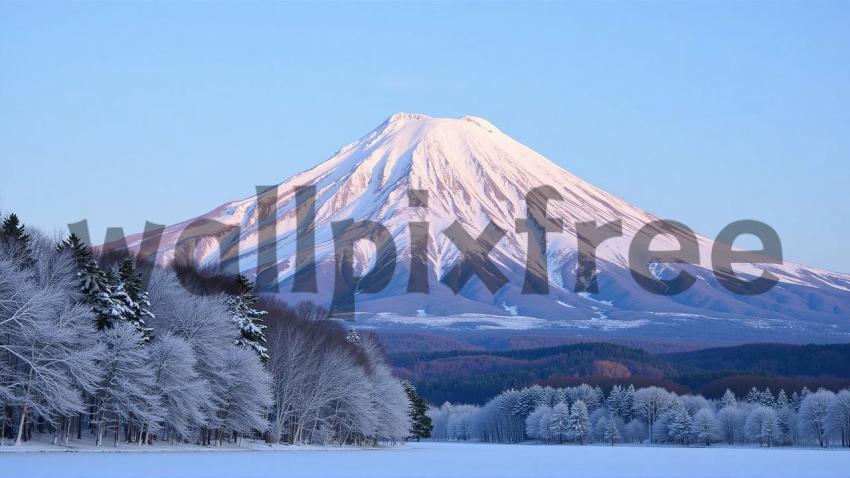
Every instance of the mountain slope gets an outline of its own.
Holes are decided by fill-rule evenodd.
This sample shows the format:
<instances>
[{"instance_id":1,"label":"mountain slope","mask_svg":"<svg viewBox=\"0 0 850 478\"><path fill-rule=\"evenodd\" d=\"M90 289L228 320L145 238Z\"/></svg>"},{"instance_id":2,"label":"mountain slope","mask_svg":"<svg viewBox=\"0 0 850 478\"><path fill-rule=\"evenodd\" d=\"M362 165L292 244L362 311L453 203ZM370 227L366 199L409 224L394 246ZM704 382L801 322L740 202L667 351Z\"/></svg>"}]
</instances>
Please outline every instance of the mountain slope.
<instances>
[{"instance_id":1,"label":"mountain slope","mask_svg":"<svg viewBox=\"0 0 850 478\"><path fill-rule=\"evenodd\" d=\"M334 245L330 223L347 219L377 221L387 228L398 250L398 262L390 283L378 293L357 295L358 321L361 326L398 329L439 327L451 329L490 328L545 330L549 333L585 334L636 337L690 338L710 334L716 343L755 340L792 341L842 341L850 337L846 319L850 310L850 276L791 264L762 266L778 276L781 283L761 296L738 296L720 287L710 270L711 240L699 236L700 264L684 268L697 277L696 284L687 292L669 297L650 294L637 286L628 269L628 245L640 227L658 218L585 182L479 118L443 119L400 112L316 167L280 183L272 200L251 198L227 203L199 218L239 228L237 232L215 234L222 246L197 231L184 232L191 220L167 228L157 251L157 261L172 261L182 232L184 243L199 239L194 259L204 267L220 263L228 270L256 275L259 237L273 234L278 267L274 279L284 301L310 300L329 305L334 275ZM527 235L514 232L516 219L527 217L525 196L533 187L553 186L564 199L549 202L547 215L563 220L564 233L549 233L547 257L550 288L549 295L522 295ZM443 232L456 220L470 236L477 237L490 220L506 232L490 256L509 282L493 294L474 276L457 295L439 281L460 258L457 249ZM294 187L306 185L316 186L315 251L319 293L290 293L295 270L296 216ZM577 254L575 222L622 220L623 236L605 241L599 248L599 295L573 294ZM409 223L427 220L431 242L428 251L430 294L406 293L411 263ZM361 240L354 255L355 271L369 269L375 247ZM428 208L408 206L408 192L412 189L428 191ZM652 247L675 249L675 243L661 235ZM736 266L738 273L759 275L760 267ZM130 248L140 248L140 235L129 238Z\"/></svg>"}]
</instances>

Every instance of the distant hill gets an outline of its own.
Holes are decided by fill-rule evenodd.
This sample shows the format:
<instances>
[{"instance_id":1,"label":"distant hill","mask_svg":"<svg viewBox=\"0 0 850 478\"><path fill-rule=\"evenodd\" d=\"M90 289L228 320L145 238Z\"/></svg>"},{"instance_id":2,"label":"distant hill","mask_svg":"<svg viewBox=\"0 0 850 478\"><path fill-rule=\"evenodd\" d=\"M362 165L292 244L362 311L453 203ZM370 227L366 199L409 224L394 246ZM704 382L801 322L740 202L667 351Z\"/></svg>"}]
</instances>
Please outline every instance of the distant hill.
<instances>
[{"instance_id":1,"label":"distant hill","mask_svg":"<svg viewBox=\"0 0 850 478\"><path fill-rule=\"evenodd\" d=\"M850 378L850 344L810 345L766 344L752 344L748 345L711 348L694 351L665 354L659 356L678 365L717 371L733 371L767 373L782 376L829 376L839 378Z\"/></svg>"},{"instance_id":2,"label":"distant hill","mask_svg":"<svg viewBox=\"0 0 850 478\"><path fill-rule=\"evenodd\" d=\"M696 392L718 397L727 387L741 395L754 385L792 391L803 387L816 388L820 386L836 389L850 385L850 345L795 345L757 344L654 355L640 349L609 343L580 343L550 347L502 351L461 350L433 352L412 352L389 354L397 375L415 382L420 393L433 403L451 402L482 403L504 389L539 383L562 386L586 382L606 387L616 384L659 385L681 393Z\"/></svg>"}]
</instances>

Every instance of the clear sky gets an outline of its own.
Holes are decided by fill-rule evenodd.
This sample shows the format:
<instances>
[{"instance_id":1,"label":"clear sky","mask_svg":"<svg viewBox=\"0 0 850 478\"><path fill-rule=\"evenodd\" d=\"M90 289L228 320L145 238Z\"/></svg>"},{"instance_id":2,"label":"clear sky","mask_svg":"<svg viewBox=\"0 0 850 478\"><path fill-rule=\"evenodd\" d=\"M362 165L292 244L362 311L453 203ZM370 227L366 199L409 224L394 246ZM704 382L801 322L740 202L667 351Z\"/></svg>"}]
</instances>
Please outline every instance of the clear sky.
<instances>
[{"instance_id":1,"label":"clear sky","mask_svg":"<svg viewBox=\"0 0 850 478\"><path fill-rule=\"evenodd\" d=\"M26 222L51 231L86 217L95 241L100 242L107 226L123 226L127 232L140 231L145 220L169 224L204 213L226 201L252 195L255 185L272 184L319 163L399 110L439 116L479 115L584 179L662 217L676 219L711 237L736 218L755 218L771 224L781 235L787 259L850 273L850 221L847 214L850 178L850 2L734 2L605 2L532 5L516 3L329 4L153 2L69 3L0 2L0 209L17 211Z\"/></svg>"}]
</instances>

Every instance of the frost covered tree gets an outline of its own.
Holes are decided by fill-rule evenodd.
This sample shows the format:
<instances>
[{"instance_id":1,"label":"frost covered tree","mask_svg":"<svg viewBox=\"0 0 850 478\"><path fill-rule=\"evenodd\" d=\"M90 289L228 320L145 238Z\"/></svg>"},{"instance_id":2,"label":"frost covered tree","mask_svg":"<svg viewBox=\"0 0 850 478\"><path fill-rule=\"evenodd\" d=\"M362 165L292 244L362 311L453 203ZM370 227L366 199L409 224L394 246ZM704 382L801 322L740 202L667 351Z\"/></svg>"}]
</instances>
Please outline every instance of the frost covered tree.
<instances>
[{"instance_id":1,"label":"frost covered tree","mask_svg":"<svg viewBox=\"0 0 850 478\"><path fill-rule=\"evenodd\" d=\"M630 384L623 392L621 397L620 404L620 408L618 414L625 420L630 420L633 416L633 398L636 391L634 385Z\"/></svg>"},{"instance_id":2,"label":"frost covered tree","mask_svg":"<svg viewBox=\"0 0 850 478\"><path fill-rule=\"evenodd\" d=\"M146 342L152 337L152 329L147 326L147 322L154 318L152 313L148 293L144 288L141 275L136 269L136 263L130 258L124 258L121 262L118 269L117 282L114 286L113 296L115 300L121 303L122 319L134 326L143 336Z\"/></svg>"},{"instance_id":3,"label":"frost covered tree","mask_svg":"<svg viewBox=\"0 0 850 478\"><path fill-rule=\"evenodd\" d=\"M227 305L232 315L232 319L240 331L240 337L237 342L241 347L252 350L265 362L268 358L266 343L266 338L264 334L265 326L262 318L267 312L256 308L258 297L253 293L254 285L245 275L239 274L236 278L236 293L227 299Z\"/></svg>"},{"instance_id":4,"label":"frost covered tree","mask_svg":"<svg viewBox=\"0 0 850 478\"><path fill-rule=\"evenodd\" d=\"M167 333L156 338L149 347L149 360L154 378L152 386L155 394L161 397L163 432L166 440L187 440L194 429L205 425L204 407L210 393L207 383L196 373L196 358L189 343L183 338ZM146 433L150 428L150 424L144 424Z\"/></svg>"},{"instance_id":5,"label":"frost covered tree","mask_svg":"<svg viewBox=\"0 0 850 478\"><path fill-rule=\"evenodd\" d=\"M222 429L223 425L219 411L224 404L224 398L231 375L226 365L229 351L239 336L239 331L233 322L224 297L220 295L205 296L192 294L181 286L174 272L157 269L152 272L149 289L154 318L149 325L155 329L158 335L170 333L184 339L190 346L196 358L196 372L206 383L210 393L204 405L204 426L198 433L200 443L204 445L213 445L213 432Z\"/></svg>"},{"instance_id":6,"label":"frost covered tree","mask_svg":"<svg viewBox=\"0 0 850 478\"><path fill-rule=\"evenodd\" d=\"M601 390L584 383L574 387L567 387L567 394L571 404L579 400L583 401L590 412L601 406L602 402Z\"/></svg>"},{"instance_id":7,"label":"frost covered tree","mask_svg":"<svg viewBox=\"0 0 850 478\"><path fill-rule=\"evenodd\" d=\"M846 447L850 447L850 390L846 389L836 394L829 408L827 420L829 425L829 429L839 436L840 440L841 446Z\"/></svg>"},{"instance_id":8,"label":"frost covered tree","mask_svg":"<svg viewBox=\"0 0 850 478\"><path fill-rule=\"evenodd\" d=\"M748 393L745 399L747 403L754 404L759 403L761 398L761 394L757 388L753 386Z\"/></svg>"},{"instance_id":9,"label":"frost covered tree","mask_svg":"<svg viewBox=\"0 0 850 478\"><path fill-rule=\"evenodd\" d=\"M718 412L717 417L718 430L722 440L731 446L743 436L744 421L746 420L746 415L737 404L736 406L728 406L723 408Z\"/></svg>"},{"instance_id":10,"label":"frost covered tree","mask_svg":"<svg viewBox=\"0 0 850 478\"><path fill-rule=\"evenodd\" d=\"M778 393L775 401L774 406L777 410L788 407L792 407L791 402L786 393L784 389L780 389Z\"/></svg>"},{"instance_id":11,"label":"frost covered tree","mask_svg":"<svg viewBox=\"0 0 850 478\"><path fill-rule=\"evenodd\" d=\"M134 427L138 433L142 426L155 427L162 419L160 401L155 389L155 378L151 369L149 351L144 345L144 338L132 325L125 323L117 323L112 327L101 332L101 341L106 349L98 363L103 375L95 397L96 408L94 419L96 426L96 445L101 445L106 431L111 429L114 433L114 447L119 445L122 426Z\"/></svg>"},{"instance_id":12,"label":"frost covered tree","mask_svg":"<svg viewBox=\"0 0 850 478\"><path fill-rule=\"evenodd\" d=\"M633 398L633 409L636 415L644 419L648 427L648 435L651 443L653 439L653 426L661 413L663 413L672 402L672 397L670 393L663 389L658 387L647 387L636 391Z\"/></svg>"},{"instance_id":13,"label":"frost covered tree","mask_svg":"<svg viewBox=\"0 0 850 478\"><path fill-rule=\"evenodd\" d=\"M677 442L688 447L692 424L692 420L690 415L681 400L674 400L667 413L668 417L667 424L667 432L668 436L673 442Z\"/></svg>"},{"instance_id":14,"label":"frost covered tree","mask_svg":"<svg viewBox=\"0 0 850 478\"><path fill-rule=\"evenodd\" d=\"M799 423L803 436L807 436L817 443L819 446L824 447L828 445L828 424L829 410L835 398L835 393L824 390L820 390L816 392L807 394L802 400L799 412Z\"/></svg>"},{"instance_id":15,"label":"frost covered tree","mask_svg":"<svg viewBox=\"0 0 850 478\"><path fill-rule=\"evenodd\" d=\"M410 432L410 399L399 381L393 377L380 349L370 336L362 336L356 343L346 339L346 333L334 322L311 319L301 315L298 308L293 309L280 305L270 308L267 334L269 354L268 368L273 378L272 385L271 435L275 441L284 440L293 443L324 442L370 444L402 441ZM448 413L439 413L434 420L434 436L448 437L453 433L472 433L471 423L459 419L447 424Z\"/></svg>"},{"instance_id":16,"label":"frost covered tree","mask_svg":"<svg viewBox=\"0 0 850 478\"><path fill-rule=\"evenodd\" d=\"M797 443L798 439L798 426L797 415L789 401L789 405L778 409L776 413L777 414L778 436L779 441L784 445L793 445Z\"/></svg>"},{"instance_id":17,"label":"frost covered tree","mask_svg":"<svg viewBox=\"0 0 850 478\"><path fill-rule=\"evenodd\" d=\"M98 331L112 327L114 321L120 314L114 302L113 293L109 277L100 267L97 262L93 260L89 260L88 262L78 274L80 280L84 303L89 304L95 316L95 321Z\"/></svg>"},{"instance_id":18,"label":"frost covered tree","mask_svg":"<svg viewBox=\"0 0 850 478\"><path fill-rule=\"evenodd\" d=\"M571 406L569 421L571 435L579 444L583 444L589 435L590 431L590 418L587 406L582 400L578 400Z\"/></svg>"},{"instance_id":19,"label":"frost covered tree","mask_svg":"<svg viewBox=\"0 0 850 478\"><path fill-rule=\"evenodd\" d=\"M719 410L727 407L734 407L738 405L737 399L735 395L732 391L727 388L724 393L720 401Z\"/></svg>"},{"instance_id":20,"label":"frost covered tree","mask_svg":"<svg viewBox=\"0 0 850 478\"><path fill-rule=\"evenodd\" d=\"M762 405L757 405L752 410L746 420L745 425L745 432L750 441L758 443L761 446L771 447L778 438L779 428L776 414L773 408Z\"/></svg>"},{"instance_id":21,"label":"frost covered tree","mask_svg":"<svg viewBox=\"0 0 850 478\"><path fill-rule=\"evenodd\" d=\"M622 405L623 395L625 391L620 385L614 385L609 393L607 398L605 401L605 407L609 413L618 414L620 410Z\"/></svg>"},{"instance_id":22,"label":"frost covered tree","mask_svg":"<svg viewBox=\"0 0 850 478\"><path fill-rule=\"evenodd\" d=\"M621 437L616 417L612 414L608 414L608 415L605 421L605 426L603 436L604 440L609 443L613 446L620 441Z\"/></svg>"},{"instance_id":23,"label":"frost covered tree","mask_svg":"<svg viewBox=\"0 0 850 478\"><path fill-rule=\"evenodd\" d=\"M699 410L703 408L708 408L713 406L707 399L700 395L691 395L689 394L680 396L679 399L686 410L691 417Z\"/></svg>"},{"instance_id":24,"label":"frost covered tree","mask_svg":"<svg viewBox=\"0 0 850 478\"><path fill-rule=\"evenodd\" d=\"M551 424L552 408L547 405L543 404L535 408L532 412L526 419L526 434L528 438L549 441L551 434L550 430Z\"/></svg>"},{"instance_id":25,"label":"frost covered tree","mask_svg":"<svg viewBox=\"0 0 850 478\"><path fill-rule=\"evenodd\" d=\"M102 349L94 342L90 327L91 316L88 309L75 303L76 297L72 262L66 257L56 253L52 247L37 247L36 257L24 257L3 244L0 248L0 355L0 401L5 407L1 430L5 428L7 420L16 419L14 431L15 443L19 445L28 433L27 423L32 423L37 418L55 426L59 419L85 411L81 393L93 391L100 377L95 363Z\"/></svg>"},{"instance_id":26,"label":"frost covered tree","mask_svg":"<svg viewBox=\"0 0 850 478\"><path fill-rule=\"evenodd\" d=\"M569 436L572 430L571 425L569 407L564 403L559 403L552 407L548 427L549 435L553 438L557 438L558 443L562 443L564 438Z\"/></svg>"},{"instance_id":27,"label":"frost covered tree","mask_svg":"<svg viewBox=\"0 0 850 478\"><path fill-rule=\"evenodd\" d=\"M775 406L775 398L772 392L768 386L765 390L760 393L759 397L758 402L764 406L774 408Z\"/></svg>"},{"instance_id":28,"label":"frost covered tree","mask_svg":"<svg viewBox=\"0 0 850 478\"><path fill-rule=\"evenodd\" d=\"M271 378L253 352L232 345L226 352L224 363L225 370L229 378L225 383L221 395L222 403L218 412L218 420L219 428L216 435L218 446L222 445L227 433L232 434L237 439L254 431L265 432L268 427L267 412L272 403L271 396Z\"/></svg>"},{"instance_id":29,"label":"frost covered tree","mask_svg":"<svg viewBox=\"0 0 850 478\"><path fill-rule=\"evenodd\" d=\"M405 438L410 428L410 422L408 414L410 403L399 380L393 377L389 366L386 362L377 342L370 337L362 337L361 346L371 365L371 370L367 371L368 384L373 406L377 413L377 424L374 437L375 445L379 441L394 442Z\"/></svg>"},{"instance_id":30,"label":"frost covered tree","mask_svg":"<svg viewBox=\"0 0 850 478\"><path fill-rule=\"evenodd\" d=\"M516 398L511 411L514 415L523 419L524 420L539 404L543 403L544 392L542 387L538 385L529 387L516 391Z\"/></svg>"},{"instance_id":31,"label":"frost covered tree","mask_svg":"<svg viewBox=\"0 0 850 478\"><path fill-rule=\"evenodd\" d=\"M696 439L705 444L705 446L709 446L711 442L717 439L717 421L714 412L709 408L702 408L694 414L691 427L691 432Z\"/></svg>"}]
</instances>

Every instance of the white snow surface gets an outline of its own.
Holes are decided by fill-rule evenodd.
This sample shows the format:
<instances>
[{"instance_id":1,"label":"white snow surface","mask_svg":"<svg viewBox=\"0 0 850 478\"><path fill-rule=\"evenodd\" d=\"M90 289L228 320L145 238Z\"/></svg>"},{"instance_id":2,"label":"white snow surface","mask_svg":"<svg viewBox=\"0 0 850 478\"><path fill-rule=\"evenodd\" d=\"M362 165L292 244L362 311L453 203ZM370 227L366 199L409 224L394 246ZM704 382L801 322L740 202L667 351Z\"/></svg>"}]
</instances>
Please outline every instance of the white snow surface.
<instances>
[{"instance_id":1,"label":"white snow surface","mask_svg":"<svg viewBox=\"0 0 850 478\"><path fill-rule=\"evenodd\" d=\"M358 295L358 311L389 312L412 316L425 309L429 318L464 312L497 315L590 320L598 309L657 310L664 312L694 313L709 307L747 316L760 312L798 317L807 304L826 304L813 312L822 316L817 320L838 320L850 301L850 276L795 264L735 265L736 272L759 276L764 268L776 275L782 285L801 285L829 296L812 300L806 292L787 301L789 310L773 311L769 303L747 303L729 292L706 285L706 277L710 277L712 240L698 235L702 293L689 304L640 293L629 276L623 283L605 285L608 295L578 297L572 293L577 252L576 223L594 221L599 225L616 220L622 223L623 236L605 240L597 250L602 278L615 277L614 271L628 271L628 245L641 227L659 218L590 184L506 134L482 117L436 118L421 114L397 113L364 136L337 151L329 159L276 185L276 203L266 201L261 208L255 196L225 204L198 218L239 227L238 237L224 236L222 251L204 228L186 235L183 239L200 238L194 257L200 265L212 265L224 258L251 278L256 274L259 229L274 226L278 261L277 278L284 301L310 300L328 306L333 286L334 246L331 223L342 220L375 221L386 227L397 248L398 263L391 284L379 293ZM518 296L526 263L528 234L516 232L516 219L528 217L526 196L534 187L552 186L563 198L547 202L547 216L563 220L564 232L547 234L550 292L547 301L537 301L532 305ZM482 289L480 280L473 278L457 298L438 280L459 261L459 250L443 231L456 220L475 239L491 220L506 233L489 256L510 281L494 295ZM288 295L295 270L296 219L295 186L316 186L315 256L321 280L319 294ZM430 272L431 294L406 294L410 253L410 222L427 222L431 241L427 255ZM173 259L176 242L192 220L167 227L157 250L157 261L168 262ZM368 240L355 243L354 263L357 275L367 271L374 261L375 247ZM408 194L412 189L428 191L428 208L410 206ZM656 250L675 250L679 246L675 238L661 234L651 242ZM127 238L130 249L140 248L141 234Z\"/></svg>"},{"instance_id":2,"label":"white snow surface","mask_svg":"<svg viewBox=\"0 0 850 478\"><path fill-rule=\"evenodd\" d=\"M790 449L776 448L676 447L544 445L523 444L437 443L421 442L393 448L365 449L298 447L275 447L260 451L260 447L204 453L193 451L158 451L114 453L88 452L0 453L0 476L25 476L29 478L168 477L203 478L214 477L243 478L275 477L330 478L340 477L399 478L407 477L433 478L534 478L561 477L604 478L651 477L656 478L769 477L773 478L846 477L850 464L850 451L837 449Z\"/></svg>"}]
</instances>

